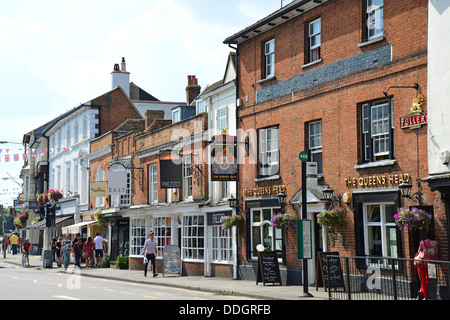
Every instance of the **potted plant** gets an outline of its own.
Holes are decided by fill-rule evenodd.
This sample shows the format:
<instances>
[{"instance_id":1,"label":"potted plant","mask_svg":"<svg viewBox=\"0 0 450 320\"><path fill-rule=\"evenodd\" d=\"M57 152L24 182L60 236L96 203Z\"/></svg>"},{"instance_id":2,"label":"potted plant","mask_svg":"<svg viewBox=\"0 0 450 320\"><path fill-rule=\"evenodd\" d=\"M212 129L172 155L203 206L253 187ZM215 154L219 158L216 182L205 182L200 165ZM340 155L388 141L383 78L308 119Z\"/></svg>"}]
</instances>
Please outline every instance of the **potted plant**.
<instances>
[{"instance_id":1,"label":"potted plant","mask_svg":"<svg viewBox=\"0 0 450 320\"><path fill-rule=\"evenodd\" d=\"M340 226L344 224L344 211L340 208L334 207L336 208L334 208L330 210L325 210L317 214L317 221L322 227L326 228L326 229L330 235L331 243L332 246L334 246L334 239L336 231L336 226Z\"/></svg>"},{"instance_id":2,"label":"potted plant","mask_svg":"<svg viewBox=\"0 0 450 320\"><path fill-rule=\"evenodd\" d=\"M295 231L297 227L297 219L295 213L279 213L271 218L271 226L277 229L288 228L293 227Z\"/></svg>"},{"instance_id":3,"label":"potted plant","mask_svg":"<svg viewBox=\"0 0 450 320\"><path fill-rule=\"evenodd\" d=\"M222 226L222 229L230 229L234 226L235 226L239 225L242 220L242 217L234 213L230 216L223 216L220 218L220 222Z\"/></svg>"},{"instance_id":4,"label":"potted plant","mask_svg":"<svg viewBox=\"0 0 450 320\"><path fill-rule=\"evenodd\" d=\"M60 191L53 189L47 191L47 196L49 201L55 201L55 202L62 198L63 198L63 194Z\"/></svg>"},{"instance_id":5,"label":"potted plant","mask_svg":"<svg viewBox=\"0 0 450 320\"><path fill-rule=\"evenodd\" d=\"M100 267L101 268L109 268L110 266L110 256L106 256L106 258L101 262Z\"/></svg>"},{"instance_id":6,"label":"potted plant","mask_svg":"<svg viewBox=\"0 0 450 320\"><path fill-rule=\"evenodd\" d=\"M127 269L128 267L129 257L127 256L123 256L119 255L117 258L116 263L116 268L123 269Z\"/></svg>"},{"instance_id":7,"label":"potted plant","mask_svg":"<svg viewBox=\"0 0 450 320\"><path fill-rule=\"evenodd\" d=\"M394 215L395 222L397 226L398 226L400 230L405 229L415 231L421 230L427 228L430 224L432 219L432 215L421 209L415 207L411 208L406 207L402 207L397 210L397 214Z\"/></svg>"}]
</instances>

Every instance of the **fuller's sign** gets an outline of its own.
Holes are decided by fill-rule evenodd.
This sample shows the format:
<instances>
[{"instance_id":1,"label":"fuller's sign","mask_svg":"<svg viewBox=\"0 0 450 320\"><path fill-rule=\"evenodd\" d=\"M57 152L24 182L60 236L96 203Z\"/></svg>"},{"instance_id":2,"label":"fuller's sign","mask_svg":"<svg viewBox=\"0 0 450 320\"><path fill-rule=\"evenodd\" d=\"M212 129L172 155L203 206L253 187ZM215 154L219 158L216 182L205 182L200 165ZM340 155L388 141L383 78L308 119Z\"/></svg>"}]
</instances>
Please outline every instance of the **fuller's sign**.
<instances>
[{"instance_id":1,"label":"fuller's sign","mask_svg":"<svg viewBox=\"0 0 450 320\"><path fill-rule=\"evenodd\" d=\"M423 112L419 114L412 114L400 118L400 127L403 129L408 128L412 129L419 128L423 125L427 124L427 112Z\"/></svg>"}]
</instances>

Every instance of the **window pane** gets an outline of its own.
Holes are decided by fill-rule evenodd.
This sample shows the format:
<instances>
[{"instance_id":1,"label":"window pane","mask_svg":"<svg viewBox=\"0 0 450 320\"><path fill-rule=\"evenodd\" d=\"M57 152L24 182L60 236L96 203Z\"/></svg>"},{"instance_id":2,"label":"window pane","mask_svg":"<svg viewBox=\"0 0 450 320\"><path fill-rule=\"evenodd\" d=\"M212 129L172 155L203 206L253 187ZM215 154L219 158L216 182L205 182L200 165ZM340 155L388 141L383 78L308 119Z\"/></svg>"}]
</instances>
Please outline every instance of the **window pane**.
<instances>
[{"instance_id":1,"label":"window pane","mask_svg":"<svg viewBox=\"0 0 450 320\"><path fill-rule=\"evenodd\" d=\"M368 206L368 219L367 217L368 222L380 222L380 206L378 205L374 205L372 206Z\"/></svg>"},{"instance_id":2,"label":"window pane","mask_svg":"<svg viewBox=\"0 0 450 320\"><path fill-rule=\"evenodd\" d=\"M253 222L261 222L260 211L261 210L254 210L253 213Z\"/></svg>"}]
</instances>

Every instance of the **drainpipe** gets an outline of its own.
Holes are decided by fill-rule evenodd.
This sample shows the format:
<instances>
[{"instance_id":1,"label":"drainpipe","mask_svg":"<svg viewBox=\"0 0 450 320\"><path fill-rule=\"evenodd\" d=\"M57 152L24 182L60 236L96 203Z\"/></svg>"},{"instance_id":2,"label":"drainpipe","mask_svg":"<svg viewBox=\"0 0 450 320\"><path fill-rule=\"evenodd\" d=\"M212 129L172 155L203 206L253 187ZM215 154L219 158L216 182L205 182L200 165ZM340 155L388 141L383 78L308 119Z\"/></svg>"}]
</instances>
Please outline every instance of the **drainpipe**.
<instances>
[{"instance_id":1,"label":"drainpipe","mask_svg":"<svg viewBox=\"0 0 450 320\"><path fill-rule=\"evenodd\" d=\"M228 44L229 48L235 50L236 57L235 58L235 69L236 73L235 84L235 102L236 134L236 142L239 143L240 139L238 138L239 118L239 108L237 104L238 95L239 91L238 89L239 85L239 52L237 47L233 47L230 42ZM239 247L237 227L236 228L235 236L236 242L236 254L233 266L233 280L239 280L239 258L238 253ZM236 198L239 204L239 189L237 181L236 184ZM238 162L239 160L238 154L236 155ZM239 207L235 209L237 211ZM242 203L242 208L244 207ZM239 150L239 148L236 149Z\"/></svg>"}]
</instances>

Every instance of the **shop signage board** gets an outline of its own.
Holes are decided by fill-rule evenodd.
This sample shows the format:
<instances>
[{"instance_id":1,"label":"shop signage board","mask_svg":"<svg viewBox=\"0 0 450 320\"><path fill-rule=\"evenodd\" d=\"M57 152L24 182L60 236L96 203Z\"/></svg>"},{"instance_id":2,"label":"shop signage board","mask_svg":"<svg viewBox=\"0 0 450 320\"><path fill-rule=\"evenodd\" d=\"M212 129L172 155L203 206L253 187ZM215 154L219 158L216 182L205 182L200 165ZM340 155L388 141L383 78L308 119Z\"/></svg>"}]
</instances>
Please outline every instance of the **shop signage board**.
<instances>
[{"instance_id":1,"label":"shop signage board","mask_svg":"<svg viewBox=\"0 0 450 320\"><path fill-rule=\"evenodd\" d=\"M108 182L92 182L94 183L90 183L90 196L93 197L106 197L107 183Z\"/></svg>"},{"instance_id":2,"label":"shop signage board","mask_svg":"<svg viewBox=\"0 0 450 320\"><path fill-rule=\"evenodd\" d=\"M213 136L213 141L211 145L211 181L238 181L238 177L237 150L236 136L221 135Z\"/></svg>"},{"instance_id":3,"label":"shop signage board","mask_svg":"<svg viewBox=\"0 0 450 320\"><path fill-rule=\"evenodd\" d=\"M176 163L171 160L160 160L160 186L162 189L175 188L182 188L182 163Z\"/></svg>"},{"instance_id":4,"label":"shop signage board","mask_svg":"<svg viewBox=\"0 0 450 320\"><path fill-rule=\"evenodd\" d=\"M163 254L163 276L170 275L181 275L182 271L181 264L180 250L178 246L174 245L168 245L164 247Z\"/></svg>"},{"instance_id":5,"label":"shop signage board","mask_svg":"<svg viewBox=\"0 0 450 320\"><path fill-rule=\"evenodd\" d=\"M412 114L400 118L400 128L403 129L409 128L410 129L414 129L419 128L423 125L425 125L428 123L427 118L427 112L421 112L423 113L416 114Z\"/></svg>"},{"instance_id":6,"label":"shop signage board","mask_svg":"<svg viewBox=\"0 0 450 320\"><path fill-rule=\"evenodd\" d=\"M278 283L282 285L277 252L275 251L259 251L258 254L257 277L256 284L262 281L264 286L267 283Z\"/></svg>"},{"instance_id":7,"label":"shop signage board","mask_svg":"<svg viewBox=\"0 0 450 320\"><path fill-rule=\"evenodd\" d=\"M342 267L340 261L339 252L319 252L317 257L316 288L317 289L319 282L319 276L321 278L326 291L328 287L329 288L344 288L344 281Z\"/></svg>"},{"instance_id":8,"label":"shop signage board","mask_svg":"<svg viewBox=\"0 0 450 320\"><path fill-rule=\"evenodd\" d=\"M303 219L301 220L297 220L297 257L300 259L312 259L312 221L308 219Z\"/></svg>"},{"instance_id":9,"label":"shop signage board","mask_svg":"<svg viewBox=\"0 0 450 320\"><path fill-rule=\"evenodd\" d=\"M108 174L108 195L112 196L117 195L126 195L127 193L127 172L125 171L110 171Z\"/></svg>"}]
</instances>

